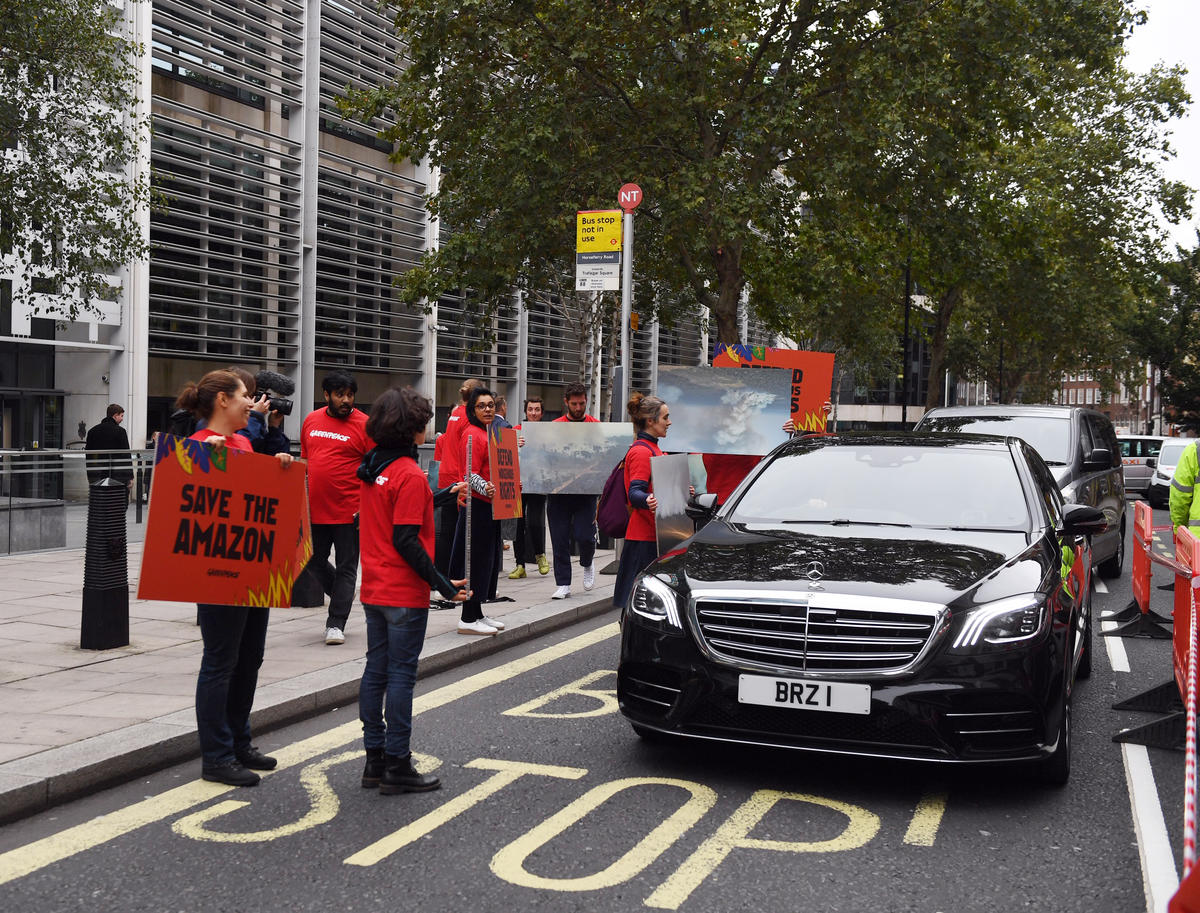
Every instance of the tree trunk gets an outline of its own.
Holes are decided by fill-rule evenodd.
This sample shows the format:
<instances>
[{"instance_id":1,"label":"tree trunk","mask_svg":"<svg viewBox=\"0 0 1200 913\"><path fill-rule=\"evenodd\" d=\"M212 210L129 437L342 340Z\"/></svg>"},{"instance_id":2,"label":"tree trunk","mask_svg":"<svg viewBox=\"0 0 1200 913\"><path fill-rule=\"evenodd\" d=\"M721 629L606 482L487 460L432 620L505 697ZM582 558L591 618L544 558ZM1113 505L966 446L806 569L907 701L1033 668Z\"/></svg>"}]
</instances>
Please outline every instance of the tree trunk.
<instances>
[{"instance_id":1,"label":"tree trunk","mask_svg":"<svg viewBox=\"0 0 1200 913\"><path fill-rule=\"evenodd\" d=\"M930 349L931 360L929 374L929 381L925 405L926 411L937 406L944 386L940 380L944 367L949 325L953 314L962 299L962 287L955 286L942 295L937 300L934 329Z\"/></svg>"},{"instance_id":2,"label":"tree trunk","mask_svg":"<svg viewBox=\"0 0 1200 913\"><path fill-rule=\"evenodd\" d=\"M716 300L711 310L717 324L718 341L728 345L747 341L740 339L740 330L738 318L738 308L745 282L740 263L741 243L736 241L717 248L714 257L718 280L718 292Z\"/></svg>"}]
</instances>

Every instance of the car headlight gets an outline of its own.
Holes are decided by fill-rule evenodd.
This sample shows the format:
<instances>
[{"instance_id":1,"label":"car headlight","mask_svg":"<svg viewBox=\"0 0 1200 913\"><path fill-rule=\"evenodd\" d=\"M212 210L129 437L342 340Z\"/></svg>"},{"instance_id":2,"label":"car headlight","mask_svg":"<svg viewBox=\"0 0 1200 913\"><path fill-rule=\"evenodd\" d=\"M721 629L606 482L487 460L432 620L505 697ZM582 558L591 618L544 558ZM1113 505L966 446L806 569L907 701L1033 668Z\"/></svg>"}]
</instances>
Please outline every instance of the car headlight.
<instances>
[{"instance_id":1,"label":"car headlight","mask_svg":"<svg viewBox=\"0 0 1200 913\"><path fill-rule=\"evenodd\" d=\"M667 630L682 631L680 610L683 597L658 575L646 575L638 580L634 587L629 604L629 611L648 622Z\"/></svg>"},{"instance_id":2,"label":"car headlight","mask_svg":"<svg viewBox=\"0 0 1200 913\"><path fill-rule=\"evenodd\" d=\"M1045 598L1037 594L1027 594L1007 598L980 606L967 613L952 645L953 650L967 652L987 649L991 646L1005 646L1033 639L1041 633L1047 623L1048 617Z\"/></svg>"}]
</instances>

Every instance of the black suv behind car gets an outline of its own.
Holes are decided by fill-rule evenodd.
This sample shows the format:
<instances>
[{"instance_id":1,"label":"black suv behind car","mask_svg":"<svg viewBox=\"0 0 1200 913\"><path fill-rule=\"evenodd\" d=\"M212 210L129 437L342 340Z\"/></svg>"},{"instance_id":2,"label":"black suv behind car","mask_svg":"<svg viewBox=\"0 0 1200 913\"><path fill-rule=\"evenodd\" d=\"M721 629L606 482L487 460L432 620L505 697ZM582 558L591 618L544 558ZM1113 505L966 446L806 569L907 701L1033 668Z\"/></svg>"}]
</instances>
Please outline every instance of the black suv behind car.
<instances>
[{"instance_id":1,"label":"black suv behind car","mask_svg":"<svg viewBox=\"0 0 1200 913\"><path fill-rule=\"evenodd\" d=\"M1094 557L1102 577L1118 577L1122 573L1124 560L1126 498L1120 448L1113 425L1107 416L1096 410L1067 406L1009 404L934 408L924 415L914 430L920 432L942 432L1012 436L1021 438L1034 447L1053 473L1066 502L1084 504L1102 509L1108 522L1108 531L1096 537L1093 543Z\"/></svg>"}]
</instances>

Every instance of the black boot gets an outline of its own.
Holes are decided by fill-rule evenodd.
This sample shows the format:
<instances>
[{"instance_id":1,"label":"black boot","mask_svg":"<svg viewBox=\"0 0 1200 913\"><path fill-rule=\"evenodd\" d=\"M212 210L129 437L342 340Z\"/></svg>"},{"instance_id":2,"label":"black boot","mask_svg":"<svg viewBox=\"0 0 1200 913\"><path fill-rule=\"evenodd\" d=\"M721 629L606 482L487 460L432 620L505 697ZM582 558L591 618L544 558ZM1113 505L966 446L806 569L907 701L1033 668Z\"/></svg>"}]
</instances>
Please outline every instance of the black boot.
<instances>
[{"instance_id":1,"label":"black boot","mask_svg":"<svg viewBox=\"0 0 1200 913\"><path fill-rule=\"evenodd\" d=\"M401 757L385 754L384 761L385 765L379 788L381 794L390 795L406 792L419 792L435 790L440 787L440 780L436 776L419 774L412 765L411 754Z\"/></svg>"},{"instance_id":2,"label":"black boot","mask_svg":"<svg viewBox=\"0 0 1200 913\"><path fill-rule=\"evenodd\" d=\"M366 749L366 762L362 776L361 784L363 788L374 788L379 787L385 764L383 749Z\"/></svg>"}]
</instances>

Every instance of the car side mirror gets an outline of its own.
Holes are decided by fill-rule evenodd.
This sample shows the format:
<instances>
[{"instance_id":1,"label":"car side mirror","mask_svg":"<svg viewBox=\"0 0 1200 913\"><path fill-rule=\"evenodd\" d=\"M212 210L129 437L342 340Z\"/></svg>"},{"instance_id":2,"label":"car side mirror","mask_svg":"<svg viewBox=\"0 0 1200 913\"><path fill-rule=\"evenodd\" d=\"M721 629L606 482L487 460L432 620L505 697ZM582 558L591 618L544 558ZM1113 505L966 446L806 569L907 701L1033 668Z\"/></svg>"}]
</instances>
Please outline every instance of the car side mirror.
<instances>
[{"instance_id":1,"label":"car side mirror","mask_svg":"<svg viewBox=\"0 0 1200 913\"><path fill-rule=\"evenodd\" d=\"M1157 458L1151 457L1146 460L1146 464L1148 468L1152 469L1156 468L1157 464Z\"/></svg>"},{"instance_id":2,"label":"car side mirror","mask_svg":"<svg viewBox=\"0 0 1200 913\"><path fill-rule=\"evenodd\" d=\"M709 492L698 495L690 499L685 509L687 516L694 521L707 520L711 519L717 510L717 494Z\"/></svg>"},{"instance_id":3,"label":"car side mirror","mask_svg":"<svg viewBox=\"0 0 1200 913\"><path fill-rule=\"evenodd\" d=\"M1080 535L1087 536L1095 535L1105 532L1108 528L1108 522L1102 510L1088 505L1078 504L1069 504L1065 506L1063 523L1059 533L1061 537L1067 537Z\"/></svg>"},{"instance_id":4,"label":"car side mirror","mask_svg":"<svg viewBox=\"0 0 1200 913\"><path fill-rule=\"evenodd\" d=\"M1111 451L1106 448L1095 448L1084 458L1084 464L1086 468L1107 468L1111 466L1112 462Z\"/></svg>"}]
</instances>

